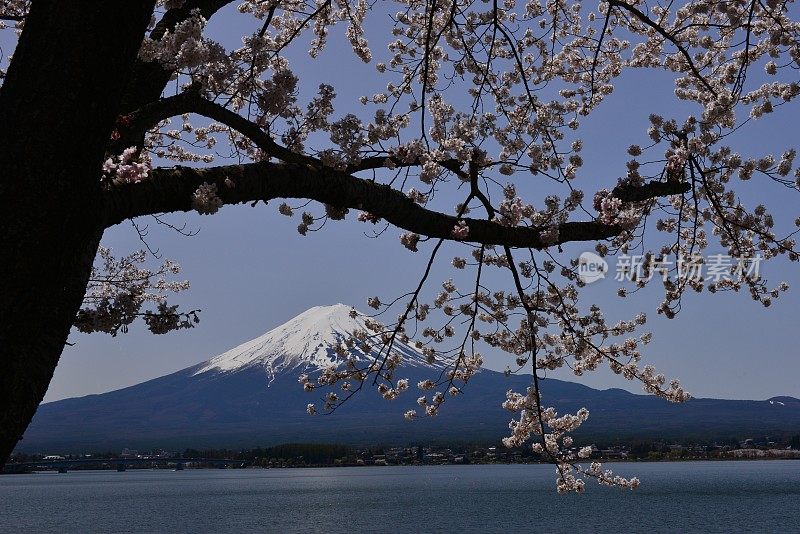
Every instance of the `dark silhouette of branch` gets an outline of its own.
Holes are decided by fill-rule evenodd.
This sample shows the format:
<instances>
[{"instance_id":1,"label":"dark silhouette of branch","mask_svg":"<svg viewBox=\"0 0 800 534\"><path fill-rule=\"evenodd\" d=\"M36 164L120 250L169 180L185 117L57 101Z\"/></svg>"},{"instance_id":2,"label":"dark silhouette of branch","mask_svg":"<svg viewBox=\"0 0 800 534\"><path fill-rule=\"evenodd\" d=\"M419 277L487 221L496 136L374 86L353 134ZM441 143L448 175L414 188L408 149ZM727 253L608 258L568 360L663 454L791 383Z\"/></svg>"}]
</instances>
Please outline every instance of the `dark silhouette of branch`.
<instances>
[{"instance_id":1,"label":"dark silhouette of branch","mask_svg":"<svg viewBox=\"0 0 800 534\"><path fill-rule=\"evenodd\" d=\"M284 198L304 198L343 208L359 209L381 217L397 227L433 238L451 239L454 226L462 219L470 228L466 241L485 244L497 244L538 249L573 241L592 241L610 238L623 232L621 227L593 221L569 222L559 225L558 239L547 241L542 239L543 228L505 226L485 219L461 218L427 209L415 203L403 193L386 185L363 179L332 169L286 163L259 162L247 164L202 168L177 167L170 169L154 169L149 179L136 183L113 185L105 193L106 224L110 226L129 218L152 214L192 210L193 193L204 183L215 184L220 198L225 205ZM617 189L613 193L625 202L638 202L657 197L685 193L689 186L685 183L651 182L640 187L626 186Z\"/></svg>"},{"instance_id":2,"label":"dark silhouette of branch","mask_svg":"<svg viewBox=\"0 0 800 534\"><path fill-rule=\"evenodd\" d=\"M266 154L287 163L310 165L320 169L324 165L316 158L291 151L275 142L273 138L257 124L229 109L206 99L198 92L191 89L180 94L158 100L143 107L129 115L130 125L129 134L139 136L163 120L186 113L198 114L223 124L237 131L248 138ZM420 166L419 158L409 162L405 162L391 156L375 156L362 159L359 163L349 165L345 170L347 174L386 167L390 164L395 167ZM438 163L440 166L460 176L466 176L457 160L446 160Z\"/></svg>"},{"instance_id":3,"label":"dark silhouette of branch","mask_svg":"<svg viewBox=\"0 0 800 534\"><path fill-rule=\"evenodd\" d=\"M657 33L676 47L687 62L690 69L698 80L711 94L716 96L717 92L699 71L687 49L671 34L664 29L661 25L655 22L639 9L632 5L620 0L609 0L609 7L617 7L628 12L641 22L653 29Z\"/></svg>"}]
</instances>

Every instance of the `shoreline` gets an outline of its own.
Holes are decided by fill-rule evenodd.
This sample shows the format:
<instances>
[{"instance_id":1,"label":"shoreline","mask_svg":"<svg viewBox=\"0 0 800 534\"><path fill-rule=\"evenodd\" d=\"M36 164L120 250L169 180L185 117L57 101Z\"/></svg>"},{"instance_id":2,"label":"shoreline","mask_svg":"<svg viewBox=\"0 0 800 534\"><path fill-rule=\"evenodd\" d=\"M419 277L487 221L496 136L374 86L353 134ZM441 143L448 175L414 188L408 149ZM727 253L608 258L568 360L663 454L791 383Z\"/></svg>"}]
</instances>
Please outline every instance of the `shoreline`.
<instances>
[{"instance_id":1,"label":"shoreline","mask_svg":"<svg viewBox=\"0 0 800 534\"><path fill-rule=\"evenodd\" d=\"M116 466L84 468L76 467L61 471L57 469L7 470L0 471L0 475L64 473L75 471L96 472L101 471L146 471L219 470L298 469L343 468L408 467L435 467L450 466L454 467L471 466L502 466L525 465L554 465L549 462L540 462L484 462L456 463L452 462L432 463L342 464L277 465L269 466L245 465L220 467L208 465L193 465L188 461L181 470L170 467L137 466L132 465L120 470ZM663 459L642 459L634 458L626 459L612 458L606 459L602 458L590 459L577 463L584 463L596 461L606 464L611 463L617 464L630 463L647 464L672 463L709 462L745 462L768 461L800 461L800 453L796 456L764 456L699 458Z\"/></svg>"}]
</instances>

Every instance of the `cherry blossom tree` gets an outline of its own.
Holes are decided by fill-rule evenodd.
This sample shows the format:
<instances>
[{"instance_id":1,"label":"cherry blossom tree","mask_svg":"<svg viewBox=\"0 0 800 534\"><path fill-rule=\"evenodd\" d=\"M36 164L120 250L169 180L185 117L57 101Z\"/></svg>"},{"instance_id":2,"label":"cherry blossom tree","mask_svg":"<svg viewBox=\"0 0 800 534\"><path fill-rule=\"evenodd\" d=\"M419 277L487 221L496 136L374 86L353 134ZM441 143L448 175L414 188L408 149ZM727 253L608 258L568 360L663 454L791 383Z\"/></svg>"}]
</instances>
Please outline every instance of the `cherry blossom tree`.
<instances>
[{"instance_id":1,"label":"cherry blossom tree","mask_svg":"<svg viewBox=\"0 0 800 534\"><path fill-rule=\"evenodd\" d=\"M210 216L225 206L281 200L279 213L297 218L299 235L346 217L400 238L398 244L422 256L420 283L402 296L374 296L367 302L377 313L338 350L342 360L318 377L299 377L305 390L326 390L324 407L309 403L308 412L332 411L364 387L375 387L387 400L418 388L420 409L405 412L406 419L437 415L445 401L462 394L481 365L480 344L504 350L511 357L508 372L532 372L531 388L524 392L507 391L504 407L517 414L504 441L507 446L530 446L557 466L558 491L582 491L586 477L631 488L639 483L582 462L591 451L573 448L570 433L589 417L588 409L561 415L539 395L540 371L568 367L578 376L604 365L653 394L677 403L690 398L680 385L643 363L642 347L650 341L644 313L610 322L597 305L582 301L578 260L561 245L583 241L601 257L647 246L637 288L661 281L664 298L656 313L673 318L686 291L741 291L767 306L788 286L771 287L753 273L712 281L682 276L681 262L715 245L737 262L782 256L797 261L793 221L778 221L739 184L750 179L796 191L800 186L793 147L778 147L779 153L751 156L731 141L732 133L787 106L800 94L798 24L792 17L793 3L780 0L684 0L680 3L636 0L408 0L377 2L359 0L168 0L133 2L1 0L0 29L15 40L0 73L0 196L7 201L0 215L3 291L0 295L0 461L7 459L43 398L71 328L115 333L140 316L155 333L191 326L197 315L168 306L164 294L187 287L168 278L177 271L169 261L155 271L142 268L139 253L117 260L98 245L105 229L132 219L193 210ZM583 168L581 125L613 91L615 82L635 68L672 73L675 97L691 106L685 117L654 114L641 127L641 142L618 155L619 177L599 178ZM356 59L372 65L386 89L373 95L345 94L314 76L313 64L340 25ZM446 372L414 385L402 378L402 356L393 348L397 340L414 343L430 360L447 362ZM226 49L206 27L221 10L236 11L244 30L239 48ZM467 287L428 279L434 262L445 262L472 280ZM392 29L382 42L367 42L364 26L372 18ZM491 269L505 274L506 285L487 288L485 273ZM546 192L534 199L517 193L533 180ZM456 257L441 258L444 242L454 242L465 251ZM367 367L349 357L355 350L375 355ZM307 49L306 62L289 61L289 50ZM441 209L435 198L457 198L453 211ZM429 302L424 295L440 282L442 290ZM311 86L317 94L303 101L300 89Z\"/></svg>"}]
</instances>

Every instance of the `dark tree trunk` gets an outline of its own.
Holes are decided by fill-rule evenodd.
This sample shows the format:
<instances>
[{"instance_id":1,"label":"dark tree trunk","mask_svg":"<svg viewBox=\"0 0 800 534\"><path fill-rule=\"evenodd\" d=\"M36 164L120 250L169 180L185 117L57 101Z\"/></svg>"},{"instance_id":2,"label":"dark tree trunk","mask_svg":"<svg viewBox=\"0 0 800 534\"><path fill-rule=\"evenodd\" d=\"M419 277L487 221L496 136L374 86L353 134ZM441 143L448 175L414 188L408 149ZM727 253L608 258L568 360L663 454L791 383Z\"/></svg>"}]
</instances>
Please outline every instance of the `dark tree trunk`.
<instances>
[{"instance_id":1,"label":"dark tree trunk","mask_svg":"<svg viewBox=\"0 0 800 534\"><path fill-rule=\"evenodd\" d=\"M101 163L154 1L72 1L34 0L0 95L0 211L0 280L4 281L0 297L0 467L5 463L31 420L48 387L83 296L104 225L99 177Z\"/></svg>"}]
</instances>

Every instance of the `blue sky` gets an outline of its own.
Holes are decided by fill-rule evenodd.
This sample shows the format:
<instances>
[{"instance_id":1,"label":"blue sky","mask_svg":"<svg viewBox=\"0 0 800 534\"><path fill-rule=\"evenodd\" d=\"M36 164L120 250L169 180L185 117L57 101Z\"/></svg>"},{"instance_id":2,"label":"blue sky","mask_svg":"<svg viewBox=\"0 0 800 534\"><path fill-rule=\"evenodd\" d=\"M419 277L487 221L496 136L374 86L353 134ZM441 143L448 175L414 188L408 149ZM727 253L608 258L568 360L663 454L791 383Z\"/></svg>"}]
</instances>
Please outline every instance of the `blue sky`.
<instances>
[{"instance_id":1,"label":"blue sky","mask_svg":"<svg viewBox=\"0 0 800 534\"><path fill-rule=\"evenodd\" d=\"M210 218L188 213L169 216L170 221L200 230L196 237L187 238L150 223L149 244L180 263L193 288L177 300L185 307L203 309L198 328L157 337L136 326L130 333L113 338L102 334L70 336L75 345L66 348L45 400L108 391L176 371L199 362L265 332L311 306L341 302L365 309L365 298L374 295L392 297L413 287L424 268L426 245L416 255L398 245L399 229L391 228L379 239L364 238L365 225L350 219L301 238L294 229L299 221L277 215L278 201L267 205L226 207ZM671 321L655 314L660 292L656 285L624 301L615 296L618 284L609 278L585 290L582 303L600 303L612 321L646 311L654 338L645 357L669 377L678 377L694 396L759 399L782 394L800 396L800 365L797 360L795 311L800 303L797 266L778 259L763 266L762 273L773 286L784 279L794 286L767 310L744 295L687 295L682 313ZM619 83L614 94L582 126L585 164L576 184L590 194L602 187L612 186L624 171L625 149L632 143L646 144L647 117L651 112L682 119L686 108L675 103L670 76L634 71ZM300 75L303 94L314 92L320 83L332 83L339 94L337 115L353 110L346 102L383 88L372 67L361 65L333 36L329 50L315 63L295 52L295 72ZM757 153L770 151L778 156L797 139L793 126L798 116L796 103L736 135L739 150ZM797 214L797 196L774 186L757 183L748 186L748 205L767 201L781 222L791 224ZM102 243L121 254L140 247L139 238L128 223L108 230ZM243 17L228 14L213 23L226 47L237 46ZM623 387L639 393L640 387L604 371L583 376L580 381L595 387ZM454 274L447 264L458 248L451 247L430 278L433 290ZM488 368L503 369L507 363L504 355L486 352ZM568 248L575 256L592 247L579 244ZM379 61L385 48L376 44L372 50ZM373 38L386 27L372 25ZM531 178L530 191L540 186ZM571 379L566 373L550 375Z\"/></svg>"}]
</instances>

